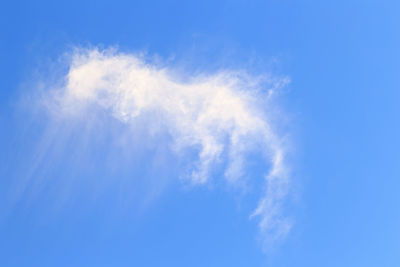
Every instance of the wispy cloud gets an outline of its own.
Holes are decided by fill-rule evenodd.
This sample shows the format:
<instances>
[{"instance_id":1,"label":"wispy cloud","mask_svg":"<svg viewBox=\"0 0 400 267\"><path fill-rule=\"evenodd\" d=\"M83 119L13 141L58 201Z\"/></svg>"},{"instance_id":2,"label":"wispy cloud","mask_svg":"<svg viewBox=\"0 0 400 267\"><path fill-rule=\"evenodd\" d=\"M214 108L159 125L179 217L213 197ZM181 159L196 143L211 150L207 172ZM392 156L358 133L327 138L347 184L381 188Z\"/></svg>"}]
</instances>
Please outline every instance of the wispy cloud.
<instances>
[{"instance_id":1,"label":"wispy cloud","mask_svg":"<svg viewBox=\"0 0 400 267\"><path fill-rule=\"evenodd\" d=\"M70 56L68 63L68 73L62 77L62 84L55 89L47 91L44 101L50 112L59 118L78 118L83 121L87 115L104 112L122 123L133 127L139 123L147 129L148 134L160 132L166 133L170 138L170 150L178 156L190 148L197 152L196 157L189 164L190 171L181 176L195 185L208 183L213 177L213 168L224 161L224 177L229 184L238 184L245 183L247 154L256 151L264 162L265 192L250 217L259 217L259 228L266 238L275 239L285 236L290 231L290 224L282 215L282 203L289 189L289 169L286 163L286 148L283 137L276 132L272 121L279 121L279 118L271 117L269 107L275 90L287 82L286 78L273 80L267 77L251 75L243 71L222 70L212 74L192 75L183 74L168 65L151 64L140 56L108 50L90 49L76 49Z\"/></svg>"}]
</instances>

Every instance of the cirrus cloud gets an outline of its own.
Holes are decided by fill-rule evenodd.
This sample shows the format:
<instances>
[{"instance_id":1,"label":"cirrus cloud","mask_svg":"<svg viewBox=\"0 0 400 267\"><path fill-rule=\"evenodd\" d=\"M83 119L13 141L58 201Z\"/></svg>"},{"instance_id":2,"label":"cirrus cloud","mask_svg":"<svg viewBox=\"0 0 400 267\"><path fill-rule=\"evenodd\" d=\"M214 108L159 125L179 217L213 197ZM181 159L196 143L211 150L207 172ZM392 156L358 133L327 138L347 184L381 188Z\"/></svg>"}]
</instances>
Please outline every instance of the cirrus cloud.
<instances>
[{"instance_id":1,"label":"cirrus cloud","mask_svg":"<svg viewBox=\"0 0 400 267\"><path fill-rule=\"evenodd\" d=\"M189 163L190 172L181 176L194 185L207 184L213 177L213 167L225 161L223 176L229 185L246 184L247 154L258 151L263 162L265 187L264 192L250 217L259 217L259 229L266 239L277 239L283 237L289 232L291 224L282 214L282 204L289 190L289 167L286 162L287 150L283 137L276 132L273 122L278 120L269 110L274 92L288 82L288 78L276 79L260 76L253 76L244 71L222 70L215 73L198 75L181 74L172 67L149 63L141 56L109 50L94 49L77 49L70 55L67 75L60 77L63 84L46 92L45 103L51 113L63 118L79 118L84 120L87 113L93 114L101 110L123 124L133 126L142 123L149 133L162 131L170 136L170 150L179 156L186 150L196 148L197 154Z\"/></svg>"}]
</instances>

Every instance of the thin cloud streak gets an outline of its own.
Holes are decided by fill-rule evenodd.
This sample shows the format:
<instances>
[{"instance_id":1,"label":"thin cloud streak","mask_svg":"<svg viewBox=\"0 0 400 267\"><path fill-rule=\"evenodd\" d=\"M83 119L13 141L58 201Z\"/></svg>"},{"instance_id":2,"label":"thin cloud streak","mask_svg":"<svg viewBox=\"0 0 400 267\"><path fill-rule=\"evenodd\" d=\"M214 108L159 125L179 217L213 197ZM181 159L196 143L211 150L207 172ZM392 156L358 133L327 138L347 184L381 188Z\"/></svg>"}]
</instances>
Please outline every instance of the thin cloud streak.
<instances>
[{"instance_id":1,"label":"thin cloud streak","mask_svg":"<svg viewBox=\"0 0 400 267\"><path fill-rule=\"evenodd\" d=\"M259 227L264 237L270 240L280 239L288 233L291 225L282 215L282 204L288 192L289 186L289 168L286 163L287 149L282 137L275 132L271 121L277 121L268 114L268 106L271 102L273 93L287 82L288 78L272 81L262 77L254 77L243 71L224 70L213 74L188 76L178 73L171 67L149 63L140 56L108 50L90 49L76 49L70 56L68 74L63 78L63 84L47 92L44 102L51 114L60 118L76 118L83 119L89 114L101 111L107 113L122 123L128 125L146 124L149 134L165 131L171 138L170 149L179 156L189 149L197 151L196 159L190 163L190 171L182 177L195 185L210 182L215 167L222 162L226 163L224 175L227 182L234 185L245 183L246 165L246 154L256 151L261 151L261 157L265 162L265 192L251 216L260 218ZM260 90L266 85L270 87L267 91Z\"/></svg>"}]
</instances>

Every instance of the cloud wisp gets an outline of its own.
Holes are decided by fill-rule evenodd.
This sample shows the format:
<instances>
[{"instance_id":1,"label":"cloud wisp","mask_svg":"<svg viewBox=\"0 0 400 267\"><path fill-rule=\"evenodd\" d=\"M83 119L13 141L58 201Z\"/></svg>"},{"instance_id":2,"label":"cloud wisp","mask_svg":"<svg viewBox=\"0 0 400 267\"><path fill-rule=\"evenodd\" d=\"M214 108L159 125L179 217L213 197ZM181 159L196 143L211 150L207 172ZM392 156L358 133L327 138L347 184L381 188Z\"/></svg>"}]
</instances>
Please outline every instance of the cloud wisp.
<instances>
[{"instance_id":1,"label":"cloud wisp","mask_svg":"<svg viewBox=\"0 0 400 267\"><path fill-rule=\"evenodd\" d=\"M194 149L196 156L189 164L190 172L182 174L182 178L194 185L209 183L214 178L213 169L218 165L224 168L223 175L228 184L236 185L246 183L246 158L249 153L257 152L263 161L265 186L264 192L250 217L258 217L260 231L270 239L277 239L286 235L290 229L290 224L282 215L282 204L289 189L289 169L286 163L287 150L283 137L276 132L272 122L280 119L271 117L269 107L274 91L288 79L271 81L260 76L252 76L243 71L222 70L212 74L202 75L186 75L178 73L173 67L151 64L138 55L95 49L77 49L70 55L67 74L62 77L62 85L47 92L44 101L51 113L59 117L78 118L84 120L86 115L101 111L123 124L133 127L139 123L151 134L162 131L171 137L169 147L178 156L188 149ZM262 90L267 86L271 88Z\"/></svg>"}]
</instances>

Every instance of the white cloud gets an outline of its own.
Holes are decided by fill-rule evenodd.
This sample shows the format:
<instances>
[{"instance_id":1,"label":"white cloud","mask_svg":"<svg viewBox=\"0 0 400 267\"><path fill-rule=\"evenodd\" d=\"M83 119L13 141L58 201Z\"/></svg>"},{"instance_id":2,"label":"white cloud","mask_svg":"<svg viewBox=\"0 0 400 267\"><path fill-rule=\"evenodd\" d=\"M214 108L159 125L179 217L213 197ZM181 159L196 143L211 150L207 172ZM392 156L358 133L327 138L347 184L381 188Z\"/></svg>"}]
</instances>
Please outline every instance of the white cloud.
<instances>
[{"instance_id":1,"label":"white cloud","mask_svg":"<svg viewBox=\"0 0 400 267\"><path fill-rule=\"evenodd\" d=\"M254 77L242 71L220 71L211 75L195 75L189 78L170 67L147 63L142 57L135 55L95 49L77 49L71 56L68 73L64 78L64 84L57 89L51 91L51 96L46 99L51 111L61 116L84 118L87 113L100 109L107 112L114 118L127 125L133 125L141 118L140 123L145 123L149 132L165 131L171 138L171 150L178 155L186 149L198 148L198 159L191 164L192 172L186 177L194 184L206 184L212 175L213 166L224 160L227 164L224 175L229 184L242 184L246 173L246 154L255 151L260 151L265 162L265 193L252 215L260 218L260 231L273 239L283 236L289 231L290 225L283 219L281 214L282 202L287 193L289 184L288 167L285 162L286 150L283 140L273 129L272 121L280 120L268 114L268 108L275 88L288 80L284 79L272 81L262 77ZM261 90L266 86L272 87L267 90Z\"/></svg>"}]
</instances>

